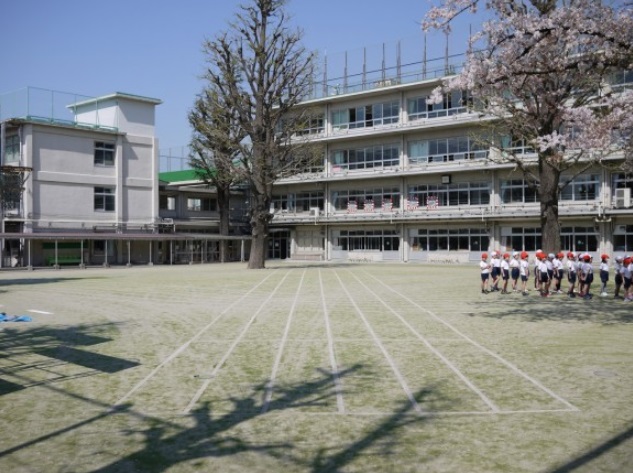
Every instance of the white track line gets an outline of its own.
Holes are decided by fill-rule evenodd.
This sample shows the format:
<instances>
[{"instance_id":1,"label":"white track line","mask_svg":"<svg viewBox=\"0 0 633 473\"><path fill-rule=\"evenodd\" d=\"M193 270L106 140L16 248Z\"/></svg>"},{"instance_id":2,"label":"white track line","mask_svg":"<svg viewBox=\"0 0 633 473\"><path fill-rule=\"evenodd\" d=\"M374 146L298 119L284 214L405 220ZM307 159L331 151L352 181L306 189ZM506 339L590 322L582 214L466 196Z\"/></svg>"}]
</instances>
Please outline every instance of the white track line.
<instances>
[{"instance_id":1,"label":"white track line","mask_svg":"<svg viewBox=\"0 0 633 473\"><path fill-rule=\"evenodd\" d=\"M379 279L366 272L364 273L389 290L393 292L428 314L433 318L447 327L455 333L476 347L488 354L531 383L555 399L567 406L571 411L579 411L579 409L563 398L552 391L520 369L516 366L469 337L431 311L424 308L414 301L405 295L387 285Z\"/></svg>"},{"instance_id":2,"label":"white track line","mask_svg":"<svg viewBox=\"0 0 633 473\"><path fill-rule=\"evenodd\" d=\"M304 269L291 307L289 312L287 321L272 369L269 381L266 385L261 413L266 413L268 410L272 396L274 385L281 360L287 341L293 317L299 297L307 269Z\"/></svg>"},{"instance_id":3,"label":"white track line","mask_svg":"<svg viewBox=\"0 0 633 473\"><path fill-rule=\"evenodd\" d=\"M53 315L53 313L51 312L44 311L33 309L27 309L28 313L29 312L40 314L49 315Z\"/></svg>"},{"instance_id":4,"label":"white track line","mask_svg":"<svg viewBox=\"0 0 633 473\"><path fill-rule=\"evenodd\" d=\"M331 330L329 313L327 307L325 294L322 277L321 269L318 270L322 308L324 316L328 345L328 349L331 368L334 381L334 387L336 395L338 414L345 414L345 408L340 377L337 364L335 351L332 332Z\"/></svg>"},{"instance_id":5,"label":"white track line","mask_svg":"<svg viewBox=\"0 0 633 473\"><path fill-rule=\"evenodd\" d=\"M140 381L126 394L115 403L114 406L120 405L129 399L131 395L143 386L165 366L169 363L185 350L196 340L215 324L220 318L228 312L236 305L244 299L276 273L276 271L274 271L257 284L250 290L244 294L234 302L227 307L214 319L180 347L173 352L144 378Z\"/></svg>"},{"instance_id":6,"label":"white track line","mask_svg":"<svg viewBox=\"0 0 633 473\"><path fill-rule=\"evenodd\" d=\"M343 283L338 273L335 270L335 275L344 291L347 295L359 316L365 325L372 338L383 354L383 355L391 367L402 388L406 394L413 407L416 412L421 413L423 412L421 408L417 402L404 377L399 370L394 360L381 342L362 312Z\"/></svg>"},{"instance_id":7,"label":"white track line","mask_svg":"<svg viewBox=\"0 0 633 473\"><path fill-rule=\"evenodd\" d=\"M451 362L407 321L364 283L355 275L353 276L362 286L376 297L381 304L401 321L426 347L439 358L443 361L445 365L455 373L473 392L478 395L483 402L488 405L493 412L501 412L497 405L490 399L471 381Z\"/></svg>"},{"instance_id":8,"label":"white track line","mask_svg":"<svg viewBox=\"0 0 633 473\"><path fill-rule=\"evenodd\" d=\"M206 381L203 384L191 400L183 412L183 414L188 414L193 408L218 372L219 371L245 335L259 314L265 306L273 297L291 273L293 271L288 271L284 277L280 281L275 288L261 304L259 308L248 321L240 333L235 339L227 351L216 365Z\"/></svg>"}]
</instances>

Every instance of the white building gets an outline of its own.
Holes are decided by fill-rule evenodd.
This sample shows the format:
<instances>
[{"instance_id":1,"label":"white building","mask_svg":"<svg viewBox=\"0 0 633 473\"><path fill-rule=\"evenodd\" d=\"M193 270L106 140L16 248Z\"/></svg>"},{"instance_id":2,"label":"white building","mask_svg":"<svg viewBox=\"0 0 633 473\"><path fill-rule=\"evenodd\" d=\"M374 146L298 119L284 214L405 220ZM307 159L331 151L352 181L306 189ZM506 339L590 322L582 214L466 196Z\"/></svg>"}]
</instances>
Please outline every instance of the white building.
<instances>
[{"instance_id":1,"label":"white building","mask_svg":"<svg viewBox=\"0 0 633 473\"><path fill-rule=\"evenodd\" d=\"M15 103L16 97L2 95L1 140L3 175L6 179L12 166L24 167L26 177L20 199L5 199L2 222L2 232L39 235L51 234L68 235L68 241L5 239L3 265L48 265L57 257L66 262L81 260L85 264L126 261L129 251L133 259L148 261L147 245L134 242L128 250L121 241L109 244L93 235L100 233L137 233L152 232L159 219L158 204L158 140L155 135L155 108L161 100L122 93L64 103L68 117L59 111L48 112L46 107L35 102L42 99L49 104L76 97L38 89L27 89L16 98L19 104L25 99L26 106L8 109L7 104Z\"/></svg>"},{"instance_id":2,"label":"white building","mask_svg":"<svg viewBox=\"0 0 633 473\"><path fill-rule=\"evenodd\" d=\"M498 148L484 149L471 137L481 118L468 111L469 94L456 90L440 104L427 104L427 98L441 80L419 74L411 76L398 75L394 69L394 76L372 82L366 81L354 87L329 89L321 97L301 104L311 108L313 119L305 133L326 147L322 169L280 181L276 184L269 257L278 258L333 260L466 262L478 260L482 251L535 250L541 246L539 201L536 191L527 186L520 171L509 164L493 164L487 157L503 148L513 148L536 162L536 153L521 144L502 139ZM595 167L584 172L562 191L559 209L563 249L594 254L633 252L633 215L631 197L633 177L602 167ZM614 86L633 85L633 74L629 72L616 77ZM614 154L611 158L615 164L622 157Z\"/></svg>"}]
</instances>

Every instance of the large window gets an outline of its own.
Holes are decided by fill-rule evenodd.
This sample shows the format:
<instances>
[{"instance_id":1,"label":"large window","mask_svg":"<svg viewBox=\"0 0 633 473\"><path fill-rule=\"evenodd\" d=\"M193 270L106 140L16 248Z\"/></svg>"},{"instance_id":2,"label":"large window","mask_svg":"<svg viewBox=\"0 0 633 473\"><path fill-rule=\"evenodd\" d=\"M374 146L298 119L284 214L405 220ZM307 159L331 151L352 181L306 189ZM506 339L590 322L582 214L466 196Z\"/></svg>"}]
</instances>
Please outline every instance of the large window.
<instances>
[{"instance_id":1,"label":"large window","mask_svg":"<svg viewBox=\"0 0 633 473\"><path fill-rule=\"evenodd\" d=\"M595 252L598 248L598 234L593 226L589 227L561 227L561 247L567 250L578 252Z\"/></svg>"},{"instance_id":2,"label":"large window","mask_svg":"<svg viewBox=\"0 0 633 473\"><path fill-rule=\"evenodd\" d=\"M216 209L216 200L211 198L193 197L187 198L187 210L192 212L215 211Z\"/></svg>"},{"instance_id":3,"label":"large window","mask_svg":"<svg viewBox=\"0 0 633 473\"><path fill-rule=\"evenodd\" d=\"M94 187L94 210L99 211L115 211L115 193L114 188L106 187Z\"/></svg>"},{"instance_id":4,"label":"large window","mask_svg":"<svg viewBox=\"0 0 633 473\"><path fill-rule=\"evenodd\" d=\"M332 113L332 124L335 131L341 129L351 129L378 126L388 124L399 123L399 108L400 106L398 101L385 102L344 109L334 110Z\"/></svg>"},{"instance_id":5,"label":"large window","mask_svg":"<svg viewBox=\"0 0 633 473\"><path fill-rule=\"evenodd\" d=\"M472 105L472 98L468 92L459 90L455 90L448 93L444 94L442 102L433 104L428 102L428 97L424 96L416 97L407 100L407 112L409 121L413 121L423 119L428 119L441 117L445 117L467 112L470 105Z\"/></svg>"},{"instance_id":6,"label":"large window","mask_svg":"<svg viewBox=\"0 0 633 473\"><path fill-rule=\"evenodd\" d=\"M310 208L319 208L320 210L324 210L324 196L323 191L308 191L306 192L301 192L297 193L295 197L296 207L297 211L302 211L306 212L310 210Z\"/></svg>"},{"instance_id":7,"label":"large window","mask_svg":"<svg viewBox=\"0 0 633 473\"><path fill-rule=\"evenodd\" d=\"M5 149L4 164L9 163L15 163L19 162L20 158L20 141L18 135L10 135L5 137Z\"/></svg>"},{"instance_id":8,"label":"large window","mask_svg":"<svg viewBox=\"0 0 633 473\"><path fill-rule=\"evenodd\" d=\"M535 150L530 146L529 146L524 139L516 138L506 135L499 137L499 140L501 149L513 154L513 155L534 154Z\"/></svg>"},{"instance_id":9,"label":"large window","mask_svg":"<svg viewBox=\"0 0 633 473\"><path fill-rule=\"evenodd\" d=\"M422 184L409 186L407 195L410 202L416 202L420 206L426 206L428 197L431 196L436 197L438 205L443 206L476 205L488 205L490 202L490 184L486 182L473 182L469 183L460 183L433 185Z\"/></svg>"},{"instance_id":10,"label":"large window","mask_svg":"<svg viewBox=\"0 0 633 473\"><path fill-rule=\"evenodd\" d=\"M613 245L614 251L630 253L633 249L633 225L616 225L613 236Z\"/></svg>"},{"instance_id":11,"label":"large window","mask_svg":"<svg viewBox=\"0 0 633 473\"><path fill-rule=\"evenodd\" d=\"M159 208L162 210L167 210L172 211L176 210L176 196L161 194L159 197Z\"/></svg>"},{"instance_id":12,"label":"large window","mask_svg":"<svg viewBox=\"0 0 633 473\"><path fill-rule=\"evenodd\" d=\"M516 203L533 203L538 202L539 198L536 188L527 184L525 180L521 179L515 179L513 180L507 180L501 181L500 192L501 190L501 200L503 204Z\"/></svg>"},{"instance_id":13,"label":"large window","mask_svg":"<svg viewBox=\"0 0 633 473\"><path fill-rule=\"evenodd\" d=\"M337 211L344 210L366 210L365 205L371 205L371 208L377 210L384 208L394 209L400 207L400 192L398 187L389 187L383 188L377 188L358 190L348 190L336 191L332 193L332 204Z\"/></svg>"},{"instance_id":14,"label":"large window","mask_svg":"<svg viewBox=\"0 0 633 473\"><path fill-rule=\"evenodd\" d=\"M535 251L541 248L541 232L540 228L532 227L511 227L508 232L502 229L502 245L515 251Z\"/></svg>"},{"instance_id":15,"label":"large window","mask_svg":"<svg viewBox=\"0 0 633 473\"><path fill-rule=\"evenodd\" d=\"M96 165L109 166L114 165L114 152L115 146L113 143L99 142L95 142L94 157L94 164Z\"/></svg>"},{"instance_id":16,"label":"large window","mask_svg":"<svg viewBox=\"0 0 633 473\"><path fill-rule=\"evenodd\" d=\"M319 134L324 132L324 119L323 115L310 116L305 118L304 122L301 127L301 129L296 133L299 135L312 135Z\"/></svg>"},{"instance_id":17,"label":"large window","mask_svg":"<svg viewBox=\"0 0 633 473\"><path fill-rule=\"evenodd\" d=\"M589 175L581 175L574 178L574 181L569 184L561 191L560 200L575 201L583 201L594 200L599 197L600 187L600 177L596 174Z\"/></svg>"},{"instance_id":18,"label":"large window","mask_svg":"<svg viewBox=\"0 0 633 473\"><path fill-rule=\"evenodd\" d=\"M351 251L361 251L365 250L386 251L395 251L399 250L399 238L397 230L355 230L351 231L342 230L338 234L334 234L334 246L336 250Z\"/></svg>"},{"instance_id":19,"label":"large window","mask_svg":"<svg viewBox=\"0 0 633 473\"><path fill-rule=\"evenodd\" d=\"M483 159L487 157L488 153L481 145L472 138L463 135L463 137L443 138L439 139L410 141L407 146L408 158L410 164L417 164L439 162L448 162L464 160Z\"/></svg>"},{"instance_id":20,"label":"large window","mask_svg":"<svg viewBox=\"0 0 633 473\"><path fill-rule=\"evenodd\" d=\"M474 228L463 228L461 229L418 229L410 231L410 241L411 251L455 251L460 250L477 251L486 250L489 245L489 237L486 229Z\"/></svg>"},{"instance_id":21,"label":"large window","mask_svg":"<svg viewBox=\"0 0 633 473\"><path fill-rule=\"evenodd\" d=\"M400 147L396 144L386 144L374 146L352 149L337 150L332 153L332 165L334 169L343 170L354 170L369 169L398 166L399 164Z\"/></svg>"}]
</instances>

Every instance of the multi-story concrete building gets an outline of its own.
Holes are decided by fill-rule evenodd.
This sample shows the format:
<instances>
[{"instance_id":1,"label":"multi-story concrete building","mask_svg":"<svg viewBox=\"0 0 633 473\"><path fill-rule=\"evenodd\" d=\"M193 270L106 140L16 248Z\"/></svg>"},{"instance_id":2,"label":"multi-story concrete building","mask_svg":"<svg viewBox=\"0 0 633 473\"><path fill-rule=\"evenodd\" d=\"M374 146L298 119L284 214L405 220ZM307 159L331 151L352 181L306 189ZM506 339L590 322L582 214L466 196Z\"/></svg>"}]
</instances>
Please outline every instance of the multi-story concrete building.
<instances>
[{"instance_id":1,"label":"multi-story concrete building","mask_svg":"<svg viewBox=\"0 0 633 473\"><path fill-rule=\"evenodd\" d=\"M5 238L3 265L46 265L57 261L90 264L114 263L129 260L148 261L148 246L135 241L126 249L123 242L98 238L98 234L140 234L153 232L159 220L158 205L158 143L154 129L155 108L161 100L122 93L116 93L102 97L77 100L75 96L37 89L26 89L15 96L3 96L1 146L4 184L8 183L13 167L21 168L25 181L17 199L4 199L2 232L43 238ZM53 112L35 104L37 95L51 105L62 99L75 99L65 103L68 118L58 111ZM44 235L57 235L65 241L52 240ZM17 104L12 110L7 106L12 103Z\"/></svg>"},{"instance_id":2,"label":"multi-story concrete building","mask_svg":"<svg viewBox=\"0 0 633 473\"><path fill-rule=\"evenodd\" d=\"M527 186L522 174L512 164L495 164L488 158L509 148L524 154L527 161L537 159L532 150L506 137L501 137L496 148L483 148L472 135L481 123L478 115L468 112L469 94L463 91L453 91L439 104L427 104L427 98L441 80L420 75L388 77L373 82L365 81L356 87L330 89L319 98L307 101L301 106L310 107L313 118L304 133L325 147L322 169L279 181L275 187L274 216L271 227L269 258L383 261L439 261L462 262L478 260L482 250L535 250L541 246L539 201L536 191ZM563 249L591 253L633 251L633 213L630 207L633 178L619 171L597 166L580 173L562 192L559 209ZM614 75L614 88L633 84L633 73ZM622 157L614 154L610 159L616 163Z\"/></svg>"},{"instance_id":3,"label":"multi-story concrete building","mask_svg":"<svg viewBox=\"0 0 633 473\"><path fill-rule=\"evenodd\" d=\"M123 93L116 93L96 98L79 97L75 94L32 88L0 96L0 137L2 192L1 234L2 238L0 266L37 266L178 263L210 262L216 259L218 242L217 227L219 216L213 191L199 182L182 182L192 179L165 173L159 178L158 140L155 134L155 108L162 100ZM233 259L244 259L247 251L245 235L232 235L230 240ZM236 203L244 202L237 192Z\"/></svg>"}]
</instances>

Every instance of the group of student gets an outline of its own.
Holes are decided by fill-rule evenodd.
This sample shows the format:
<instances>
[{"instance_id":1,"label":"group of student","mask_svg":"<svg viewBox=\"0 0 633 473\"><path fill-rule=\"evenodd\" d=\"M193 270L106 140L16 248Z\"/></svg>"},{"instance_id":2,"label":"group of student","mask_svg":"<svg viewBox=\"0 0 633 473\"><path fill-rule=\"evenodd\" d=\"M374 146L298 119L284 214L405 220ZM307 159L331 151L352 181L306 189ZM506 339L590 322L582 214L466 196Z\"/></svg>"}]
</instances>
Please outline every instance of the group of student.
<instances>
[{"instance_id":1,"label":"group of student","mask_svg":"<svg viewBox=\"0 0 633 473\"><path fill-rule=\"evenodd\" d=\"M562 252L545 254L542 250L537 250L533 261L534 289L538 291L543 298L555 294L562 294L561 284L564 278L568 282L566 294L570 299L578 296L587 300L592 298L591 289L594 279L593 257L587 253L579 254L569 251L566 255ZM524 296L528 295L528 282L530 275L529 255L526 251L501 254L497 251L493 251L489 262L487 253L482 253L480 265L481 273L481 291L483 295L499 290L502 295L520 291ZM631 280L633 272L633 257L619 256L614 259L614 298L633 301L633 289ZM600 295L605 298L608 294L606 290L610 272L609 255L602 254L598 270L601 284ZM511 281L511 290L508 286ZM567 259L564 265L565 255Z\"/></svg>"}]
</instances>

